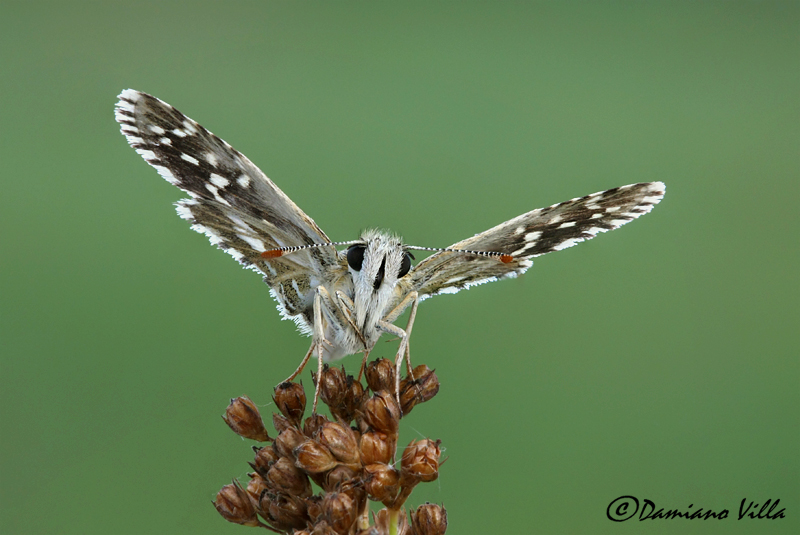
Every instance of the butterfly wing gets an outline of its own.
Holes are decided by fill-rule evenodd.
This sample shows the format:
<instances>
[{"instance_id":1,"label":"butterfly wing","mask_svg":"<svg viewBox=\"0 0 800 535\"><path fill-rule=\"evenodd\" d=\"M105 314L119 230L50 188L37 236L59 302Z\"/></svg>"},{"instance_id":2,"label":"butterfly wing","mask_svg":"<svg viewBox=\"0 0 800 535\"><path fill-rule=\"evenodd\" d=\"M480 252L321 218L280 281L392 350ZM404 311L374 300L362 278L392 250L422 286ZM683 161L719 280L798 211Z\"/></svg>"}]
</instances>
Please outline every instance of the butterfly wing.
<instances>
[{"instance_id":1,"label":"butterfly wing","mask_svg":"<svg viewBox=\"0 0 800 535\"><path fill-rule=\"evenodd\" d=\"M409 275L408 289L416 289L422 299L442 293L453 293L474 285L523 274L532 264L531 258L569 247L621 226L647 213L664 197L665 186L661 181L628 185L570 200L526 213L449 247L451 249L500 252L511 257L511 261L506 263L497 258L458 252L439 252L418 263Z\"/></svg>"},{"instance_id":2,"label":"butterfly wing","mask_svg":"<svg viewBox=\"0 0 800 535\"><path fill-rule=\"evenodd\" d=\"M331 242L324 232L252 162L228 144L168 104L148 94L128 89L120 93L114 115L130 145L165 179L191 196L176 203L178 215L192 223L192 229L207 235L212 244L229 253L242 265L262 273L283 316L294 320L302 331L309 335L312 323L313 289L321 283L320 277L332 270L343 270L335 247L317 247L269 260L259 256L264 251L281 247Z\"/></svg>"}]
</instances>

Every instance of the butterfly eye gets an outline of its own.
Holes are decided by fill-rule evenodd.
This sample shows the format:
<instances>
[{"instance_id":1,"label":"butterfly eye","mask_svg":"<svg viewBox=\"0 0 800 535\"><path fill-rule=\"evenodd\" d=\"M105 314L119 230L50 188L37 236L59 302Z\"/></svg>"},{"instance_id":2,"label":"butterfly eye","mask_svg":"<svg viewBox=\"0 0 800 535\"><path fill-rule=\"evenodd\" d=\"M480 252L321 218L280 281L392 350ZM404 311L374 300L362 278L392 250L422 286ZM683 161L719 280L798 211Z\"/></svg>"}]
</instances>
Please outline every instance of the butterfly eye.
<instances>
[{"instance_id":1,"label":"butterfly eye","mask_svg":"<svg viewBox=\"0 0 800 535\"><path fill-rule=\"evenodd\" d=\"M410 271L411 265L411 260L414 258L412 254L408 252L405 252L402 260L400 269L398 275L398 279L403 277Z\"/></svg>"},{"instance_id":2,"label":"butterfly eye","mask_svg":"<svg viewBox=\"0 0 800 535\"><path fill-rule=\"evenodd\" d=\"M354 245L349 247L346 254L347 258L348 265L355 271L360 271L362 268L366 246L358 244L360 245Z\"/></svg>"}]
</instances>

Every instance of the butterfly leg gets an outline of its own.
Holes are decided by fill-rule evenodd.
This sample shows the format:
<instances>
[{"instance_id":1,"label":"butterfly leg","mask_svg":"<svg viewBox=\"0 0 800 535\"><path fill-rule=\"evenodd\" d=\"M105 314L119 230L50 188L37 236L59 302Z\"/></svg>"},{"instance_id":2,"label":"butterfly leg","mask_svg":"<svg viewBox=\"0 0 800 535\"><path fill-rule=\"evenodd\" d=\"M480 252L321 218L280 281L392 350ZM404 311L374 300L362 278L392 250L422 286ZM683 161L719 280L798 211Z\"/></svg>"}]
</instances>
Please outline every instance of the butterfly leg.
<instances>
[{"instance_id":1,"label":"butterfly leg","mask_svg":"<svg viewBox=\"0 0 800 535\"><path fill-rule=\"evenodd\" d=\"M293 374L284 381L282 382L290 382L294 380L301 373L311 356L316 346L316 345L313 341L309 349L301 363L298 367Z\"/></svg>"},{"instance_id":2,"label":"butterfly leg","mask_svg":"<svg viewBox=\"0 0 800 535\"><path fill-rule=\"evenodd\" d=\"M323 287L318 287L315 295L313 307L314 319L314 328L312 348L316 346L318 361L318 370L312 409L312 414L316 414L316 410L320 391L323 368L323 343L325 342L322 318L322 292L328 293Z\"/></svg>"},{"instance_id":3,"label":"butterfly leg","mask_svg":"<svg viewBox=\"0 0 800 535\"><path fill-rule=\"evenodd\" d=\"M399 349L397 357L395 378L396 382L396 390L399 404L400 373L401 363L404 356L406 361L407 372L412 381L414 380L412 367L410 359L410 337L419 302L417 292L413 292L413 301L406 330L406 336L401 343L401 349Z\"/></svg>"},{"instance_id":4,"label":"butterfly leg","mask_svg":"<svg viewBox=\"0 0 800 535\"><path fill-rule=\"evenodd\" d=\"M395 393L399 406L400 402L400 371L404 357L406 358L407 366L410 374L411 370L409 344L409 340L416 314L419 301L417 291L412 291L391 311L378 323L378 328L385 332L399 337L401 341L395 361ZM405 330L391 323L396 320L410 305L411 309L408 323Z\"/></svg>"},{"instance_id":5,"label":"butterfly leg","mask_svg":"<svg viewBox=\"0 0 800 535\"><path fill-rule=\"evenodd\" d=\"M318 359L318 373L317 378L321 377L323 363L322 352L324 343L331 344L323 337L322 328L320 298L320 292L318 291L315 296L314 304L313 308L314 312L314 329L313 340L308 351L300 364L293 374L288 377L284 382L291 382L302 372L316 348ZM318 398L320 381L318 380L316 386L313 407L313 411L315 414Z\"/></svg>"},{"instance_id":6,"label":"butterfly leg","mask_svg":"<svg viewBox=\"0 0 800 535\"><path fill-rule=\"evenodd\" d=\"M364 347L364 355L357 379L360 382L364 372L371 349L367 344L363 335L353 319L355 312L355 306L352 300L347 295L340 291L336 291L337 300L339 307L343 312L350 326L356 334Z\"/></svg>"},{"instance_id":7,"label":"butterfly leg","mask_svg":"<svg viewBox=\"0 0 800 535\"><path fill-rule=\"evenodd\" d=\"M316 289L313 308L314 327L313 334L314 340L310 353L316 348L318 360L318 369L313 408L312 410L315 414L320 392L324 359L323 355L325 344L332 350L337 347L332 341L339 343L344 337L348 328L355 328L351 319L345 302L340 299L334 300L324 286L318 286ZM356 328L356 333L363 343L363 336ZM327 339L325 335L326 331L331 340Z\"/></svg>"},{"instance_id":8,"label":"butterfly leg","mask_svg":"<svg viewBox=\"0 0 800 535\"><path fill-rule=\"evenodd\" d=\"M358 382L360 382L363 375L364 374L367 363L368 357L370 352L369 348L364 350L364 355L362 361L357 379Z\"/></svg>"}]
</instances>

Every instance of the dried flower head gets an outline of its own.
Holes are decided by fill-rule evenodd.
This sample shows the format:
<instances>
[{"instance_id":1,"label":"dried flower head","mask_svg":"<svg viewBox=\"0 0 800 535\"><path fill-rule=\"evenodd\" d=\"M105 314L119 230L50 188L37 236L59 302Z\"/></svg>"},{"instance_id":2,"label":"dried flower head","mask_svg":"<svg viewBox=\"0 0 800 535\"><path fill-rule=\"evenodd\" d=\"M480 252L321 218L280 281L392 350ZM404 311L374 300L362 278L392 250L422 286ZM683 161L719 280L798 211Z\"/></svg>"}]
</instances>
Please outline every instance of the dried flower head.
<instances>
[{"instance_id":1,"label":"dried flower head","mask_svg":"<svg viewBox=\"0 0 800 535\"><path fill-rule=\"evenodd\" d=\"M306 397L301 385L289 382L276 386L273 398L277 411L271 416L278 434L270 446L253 448L255 456L250 465L253 469L246 490L236 482L221 489L214 504L224 518L234 523L263 527L275 532L299 535L439 535L447 528L446 515L442 507L426 504L411 513L411 524L407 519L403 507L416 484L438 478L440 442L427 439L412 441L405 449L398 465L397 441L400 421L413 407L432 398L440 387L434 372L423 365L415 368L412 376L403 379L399 404L394 388L395 378L392 363L384 359L371 364L366 373L367 388L339 368L324 367L320 377L320 398L328 407L333 418L315 413L304 419ZM232 400L225 417L226 422L238 435L270 441L255 405L247 397ZM369 500L381 502L385 507L370 519ZM315 493L312 482L322 490Z\"/></svg>"},{"instance_id":2,"label":"dried flower head","mask_svg":"<svg viewBox=\"0 0 800 535\"><path fill-rule=\"evenodd\" d=\"M292 423L289 419L282 415L277 413L273 413L272 417L274 429L279 433L280 433L289 428L293 427Z\"/></svg>"},{"instance_id":3,"label":"dried flower head","mask_svg":"<svg viewBox=\"0 0 800 535\"><path fill-rule=\"evenodd\" d=\"M360 468L360 454L358 446L358 436L352 429L336 422L326 422L320 428L318 434L318 439L320 443L328 448L337 461L345 465L356 468Z\"/></svg>"},{"instance_id":4,"label":"dried flower head","mask_svg":"<svg viewBox=\"0 0 800 535\"><path fill-rule=\"evenodd\" d=\"M364 466L364 471L367 476L365 483L365 488L370 498L376 501L380 501L387 506L394 504L400 489L400 474L391 464L376 463Z\"/></svg>"},{"instance_id":5,"label":"dried flower head","mask_svg":"<svg viewBox=\"0 0 800 535\"><path fill-rule=\"evenodd\" d=\"M323 415L319 414L313 414L306 419L303 428L303 433L306 437L313 438L317 436L319 430L325 423L331 421Z\"/></svg>"},{"instance_id":6,"label":"dried flower head","mask_svg":"<svg viewBox=\"0 0 800 535\"><path fill-rule=\"evenodd\" d=\"M280 457L272 447L252 447L256 454L254 461L255 462L249 463L252 468L264 478L271 467Z\"/></svg>"},{"instance_id":7,"label":"dried flower head","mask_svg":"<svg viewBox=\"0 0 800 535\"><path fill-rule=\"evenodd\" d=\"M249 526L258 526L262 525L257 516L255 508L247 492L234 480L232 484L226 485L219 491L213 504L219 513L228 521L234 523Z\"/></svg>"},{"instance_id":8,"label":"dried flower head","mask_svg":"<svg viewBox=\"0 0 800 535\"><path fill-rule=\"evenodd\" d=\"M438 378L433 371L423 364L414 368L412 374L415 379L406 378L401 381L400 390L400 402L403 415L409 414L415 405L431 400L437 394L440 386Z\"/></svg>"},{"instance_id":9,"label":"dried flower head","mask_svg":"<svg viewBox=\"0 0 800 535\"><path fill-rule=\"evenodd\" d=\"M294 383L284 382L275 387L273 398L276 405L285 418L294 426L299 427L301 421L305 410L306 400L305 392L303 386L298 383Z\"/></svg>"},{"instance_id":10,"label":"dried flower head","mask_svg":"<svg viewBox=\"0 0 800 535\"><path fill-rule=\"evenodd\" d=\"M346 535L357 519L358 513L354 499L346 493L342 492L329 492L324 498L322 502L323 518L334 532L340 535Z\"/></svg>"},{"instance_id":11,"label":"dried flower head","mask_svg":"<svg viewBox=\"0 0 800 535\"><path fill-rule=\"evenodd\" d=\"M295 449L294 454L298 467L309 473L314 474L322 473L332 469L337 465L337 461L329 449L313 439L307 439Z\"/></svg>"},{"instance_id":12,"label":"dried flower head","mask_svg":"<svg viewBox=\"0 0 800 535\"><path fill-rule=\"evenodd\" d=\"M301 431L293 427L288 427L282 431L274 441L273 446L277 454L283 457L293 457L295 448L304 442L307 438Z\"/></svg>"},{"instance_id":13,"label":"dried flower head","mask_svg":"<svg viewBox=\"0 0 800 535\"><path fill-rule=\"evenodd\" d=\"M242 396L231 400L223 418L230 428L236 433L242 437L262 442L271 440L264 425L256 405L246 396Z\"/></svg>"},{"instance_id":14,"label":"dried flower head","mask_svg":"<svg viewBox=\"0 0 800 535\"><path fill-rule=\"evenodd\" d=\"M416 480L418 482L422 481L427 482L433 481L438 478L439 458L441 453L440 446L441 440L422 439L417 441L412 441L406 448L403 454L401 465L401 470L403 477L404 483Z\"/></svg>"},{"instance_id":15,"label":"dried flower head","mask_svg":"<svg viewBox=\"0 0 800 535\"><path fill-rule=\"evenodd\" d=\"M369 431L362 434L359 445L362 462L366 465L378 463L386 464L390 463L395 453L396 447L396 439L384 433L377 431Z\"/></svg>"},{"instance_id":16,"label":"dried flower head","mask_svg":"<svg viewBox=\"0 0 800 535\"><path fill-rule=\"evenodd\" d=\"M282 457L270 468L267 474L266 479L271 489L304 498L309 497L312 493L310 482L306 474L294 464L290 458L286 457Z\"/></svg>"},{"instance_id":17,"label":"dried flower head","mask_svg":"<svg viewBox=\"0 0 800 535\"><path fill-rule=\"evenodd\" d=\"M400 418L402 414L393 394L388 390L376 391L372 397L365 399L362 408L364 422L371 428L391 436L396 435L398 431Z\"/></svg>"},{"instance_id":18,"label":"dried flower head","mask_svg":"<svg viewBox=\"0 0 800 535\"><path fill-rule=\"evenodd\" d=\"M320 381L320 398L332 411L342 406L348 389L346 375L343 368L330 367L325 365L322 370L320 378L314 377L315 382Z\"/></svg>"},{"instance_id":19,"label":"dried flower head","mask_svg":"<svg viewBox=\"0 0 800 535\"><path fill-rule=\"evenodd\" d=\"M263 512L268 523L280 531L287 531L290 529L303 529L307 524L307 506L304 500L294 495L283 493L272 493L268 491L263 494L259 509Z\"/></svg>"},{"instance_id":20,"label":"dried flower head","mask_svg":"<svg viewBox=\"0 0 800 535\"><path fill-rule=\"evenodd\" d=\"M357 413L360 409L365 397L365 391L364 387L360 382L355 380L352 376L347 376L347 390L339 410L331 412L343 422L350 422L356 417Z\"/></svg>"},{"instance_id":21,"label":"dried flower head","mask_svg":"<svg viewBox=\"0 0 800 535\"><path fill-rule=\"evenodd\" d=\"M385 358L381 358L371 362L366 366L365 373L367 383L370 389L375 392L383 390L393 391L395 386L395 375L394 364L389 360Z\"/></svg>"},{"instance_id":22,"label":"dried flower head","mask_svg":"<svg viewBox=\"0 0 800 535\"><path fill-rule=\"evenodd\" d=\"M410 514L412 530L415 535L443 535L447 527L447 516L445 508L435 504L425 503Z\"/></svg>"},{"instance_id":23,"label":"dried flower head","mask_svg":"<svg viewBox=\"0 0 800 535\"><path fill-rule=\"evenodd\" d=\"M268 483L259 473L251 473L247 475L251 478L248 484L246 490L253 503L257 505L263 491L267 490L269 487Z\"/></svg>"}]
</instances>

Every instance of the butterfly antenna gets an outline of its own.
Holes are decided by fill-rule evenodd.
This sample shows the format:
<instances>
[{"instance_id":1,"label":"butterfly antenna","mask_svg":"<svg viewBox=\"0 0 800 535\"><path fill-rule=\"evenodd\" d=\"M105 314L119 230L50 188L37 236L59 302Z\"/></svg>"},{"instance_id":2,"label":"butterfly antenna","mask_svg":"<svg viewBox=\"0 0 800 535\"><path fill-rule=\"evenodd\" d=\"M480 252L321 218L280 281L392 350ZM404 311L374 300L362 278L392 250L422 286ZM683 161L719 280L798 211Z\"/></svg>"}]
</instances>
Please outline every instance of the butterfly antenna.
<instances>
[{"instance_id":1,"label":"butterfly antenna","mask_svg":"<svg viewBox=\"0 0 800 535\"><path fill-rule=\"evenodd\" d=\"M312 248L328 246L332 246L353 245L361 242L357 240L353 241L333 242L314 244L310 244L298 246L290 246L272 249L263 252L259 255L266 259L271 259L280 257L295 252ZM417 246L405 246L406 249L436 252L448 252L466 254L470 254L488 257L495 257L503 263L509 263L514 260L513 256L503 253L495 251L482 251L447 248L436 248Z\"/></svg>"},{"instance_id":2,"label":"butterfly antenna","mask_svg":"<svg viewBox=\"0 0 800 535\"><path fill-rule=\"evenodd\" d=\"M271 259L280 257L285 255L291 253L312 248L328 246L353 245L351 244L360 243L359 241L346 241L342 242L331 242L314 244L310 244L298 246L290 246L267 250L261 253L260 256L266 259Z\"/></svg>"},{"instance_id":3,"label":"butterfly antenna","mask_svg":"<svg viewBox=\"0 0 800 535\"><path fill-rule=\"evenodd\" d=\"M511 263L515 258L511 255L495 251L482 251L446 248L435 248L416 246L406 246L406 249L440 252L449 252L475 255L489 257L497 257L502 263Z\"/></svg>"}]
</instances>

